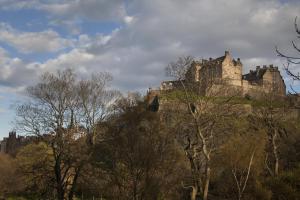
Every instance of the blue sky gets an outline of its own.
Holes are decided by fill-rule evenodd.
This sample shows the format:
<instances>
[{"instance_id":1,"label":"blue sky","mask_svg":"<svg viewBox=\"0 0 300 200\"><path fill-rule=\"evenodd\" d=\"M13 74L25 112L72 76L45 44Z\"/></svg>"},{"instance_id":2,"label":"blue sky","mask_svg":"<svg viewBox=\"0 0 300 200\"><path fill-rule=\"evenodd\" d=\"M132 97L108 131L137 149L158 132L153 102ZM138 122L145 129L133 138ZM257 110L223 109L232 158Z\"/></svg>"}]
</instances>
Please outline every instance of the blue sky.
<instances>
[{"instance_id":1,"label":"blue sky","mask_svg":"<svg viewBox=\"0 0 300 200\"><path fill-rule=\"evenodd\" d=\"M13 129L14 111L14 105L24 99L24 91L27 86L35 84L41 74L47 71L53 72L59 69L71 67L75 69L79 75L85 75L100 71L110 72L114 76L113 87L123 92L132 91L144 91L149 87L159 86L160 81L166 79L164 75L164 67L171 61L182 55L191 55L197 58L217 57L223 55L225 50L230 50L234 57L240 57L244 65L244 73L258 65L273 64L282 67L284 60L280 60L274 51L274 46L278 45L285 52L293 53L289 45L292 40L297 40L293 27L293 19L300 14L300 3L295 0L179 0L45 0L0 0L0 139ZM282 73L287 81L288 77Z\"/></svg>"}]
</instances>

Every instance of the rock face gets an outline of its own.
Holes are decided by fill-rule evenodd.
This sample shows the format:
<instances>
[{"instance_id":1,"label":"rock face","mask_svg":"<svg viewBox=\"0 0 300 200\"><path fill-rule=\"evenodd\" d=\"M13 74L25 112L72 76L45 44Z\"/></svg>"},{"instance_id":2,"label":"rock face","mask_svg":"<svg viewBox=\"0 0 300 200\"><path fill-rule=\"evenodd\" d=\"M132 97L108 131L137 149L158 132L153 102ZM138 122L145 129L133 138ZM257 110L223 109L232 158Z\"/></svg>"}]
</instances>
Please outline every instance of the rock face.
<instances>
[{"instance_id":1,"label":"rock face","mask_svg":"<svg viewBox=\"0 0 300 200\"><path fill-rule=\"evenodd\" d=\"M269 93L271 92L279 96L286 96L286 87L279 70L278 67L273 67L273 65L265 66L261 67L257 65L256 70L251 70L248 74L242 75L243 65L239 58L235 60L231 56L229 52L225 50L225 55L215 59L210 58L207 60L203 59L199 61L193 61L189 69L187 70L184 83L194 85L195 91L200 95L208 96L212 94L216 94L220 96L229 95L233 93L238 94L240 96L246 96L257 97L263 93ZM166 81L161 83L160 90L166 90L179 89L181 84L176 81Z\"/></svg>"}]
</instances>

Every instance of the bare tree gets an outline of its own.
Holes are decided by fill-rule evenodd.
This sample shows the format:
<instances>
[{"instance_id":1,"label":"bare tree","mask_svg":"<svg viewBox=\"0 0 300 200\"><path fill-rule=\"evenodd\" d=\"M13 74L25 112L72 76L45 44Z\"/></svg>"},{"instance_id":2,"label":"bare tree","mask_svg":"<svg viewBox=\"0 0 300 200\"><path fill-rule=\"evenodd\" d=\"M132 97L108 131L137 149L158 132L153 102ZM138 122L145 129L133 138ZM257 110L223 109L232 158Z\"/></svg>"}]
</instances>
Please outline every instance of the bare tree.
<instances>
[{"instance_id":1,"label":"bare tree","mask_svg":"<svg viewBox=\"0 0 300 200\"><path fill-rule=\"evenodd\" d=\"M286 130L284 126L284 121L288 119L288 111L284 102L283 99L278 98L275 92L271 92L263 94L261 101L265 103L253 109L253 125L254 125L266 131L265 132L268 140L268 145L267 152L265 160L265 165L268 171L271 176L278 176L279 172L280 164L280 157L279 150L281 139L287 134Z\"/></svg>"},{"instance_id":2,"label":"bare tree","mask_svg":"<svg viewBox=\"0 0 300 200\"><path fill-rule=\"evenodd\" d=\"M79 111L79 115L81 115L80 119L80 123L83 124L90 136L91 142L94 143L94 138L96 134L96 127L97 123L105 120L109 115L112 111L111 107L116 99L117 99L121 96L119 92L114 90L107 90L108 85L112 80L112 76L108 73L99 73L92 75L91 79L85 80L81 80L78 85L78 93Z\"/></svg>"},{"instance_id":3,"label":"bare tree","mask_svg":"<svg viewBox=\"0 0 300 200\"><path fill-rule=\"evenodd\" d=\"M252 164L253 166L253 161L255 153L255 150L252 151L249 162L247 167L246 174L239 173L236 167L235 166L232 170L232 173L234 177L238 191L238 200L241 200L242 198L242 196L246 188L249 177L251 170Z\"/></svg>"},{"instance_id":4,"label":"bare tree","mask_svg":"<svg viewBox=\"0 0 300 200\"><path fill-rule=\"evenodd\" d=\"M219 127L224 125L224 117L232 115L231 109L232 105L229 104L231 97L217 98L218 94L220 94L220 90L210 90L210 97L199 96L196 89L201 86L186 79L186 74L194 59L190 56L185 57L181 57L175 62L169 64L166 69L168 75L176 79L179 90L176 92L176 100L172 102L173 111L176 110L180 121L175 129L180 132L179 135L180 140L190 164L192 183L187 185L183 184L184 188L191 188L191 200L196 200L201 193L203 200L207 200L211 175L211 158L218 146L217 135L220 135L226 132L226 128L223 128L221 132ZM222 92L227 89L226 87L222 88Z\"/></svg>"},{"instance_id":5,"label":"bare tree","mask_svg":"<svg viewBox=\"0 0 300 200\"><path fill-rule=\"evenodd\" d=\"M248 185L249 180L254 177L254 173L260 170L258 170L262 164L265 140L262 137L261 133L253 130L249 130L249 127L246 126L247 130L238 132L237 134L233 134L230 138L224 145L219 154L218 163L223 169L227 167L229 172L230 170L233 178L234 185L231 186L234 187L237 194L236 196L238 200L241 200L243 197L246 189ZM219 163L221 160L221 164Z\"/></svg>"},{"instance_id":6,"label":"bare tree","mask_svg":"<svg viewBox=\"0 0 300 200\"><path fill-rule=\"evenodd\" d=\"M295 51L296 54L299 54L295 56L289 55L280 51L278 47L276 45L276 51L279 57L285 58L287 62L287 63L284 67L288 75L294 79L292 80L296 80L299 81L300 79L300 77L299 72L296 72L292 70L290 66L297 65L299 65L300 63L300 48L295 41L292 41L292 46ZM294 24L296 34L298 39L300 38L300 30L298 26L297 19L297 17L295 17Z\"/></svg>"},{"instance_id":7,"label":"bare tree","mask_svg":"<svg viewBox=\"0 0 300 200\"><path fill-rule=\"evenodd\" d=\"M75 74L72 70L68 69L63 71L59 71L55 74L50 73L46 73L41 77L40 82L36 85L27 89L27 93L30 98L30 100L22 104L17 107L17 126L26 133L40 136L51 148L53 152L54 162L54 173L56 184L57 199L61 200L66 199L73 199L75 186L83 165L87 161L91 144L86 138L93 138L89 136L95 133L93 131L96 123L104 119L104 115L108 112L106 109L113 99L113 97L107 88L107 84L111 79L105 78L109 75L100 74L91 78L91 80L79 82Z\"/></svg>"}]
</instances>

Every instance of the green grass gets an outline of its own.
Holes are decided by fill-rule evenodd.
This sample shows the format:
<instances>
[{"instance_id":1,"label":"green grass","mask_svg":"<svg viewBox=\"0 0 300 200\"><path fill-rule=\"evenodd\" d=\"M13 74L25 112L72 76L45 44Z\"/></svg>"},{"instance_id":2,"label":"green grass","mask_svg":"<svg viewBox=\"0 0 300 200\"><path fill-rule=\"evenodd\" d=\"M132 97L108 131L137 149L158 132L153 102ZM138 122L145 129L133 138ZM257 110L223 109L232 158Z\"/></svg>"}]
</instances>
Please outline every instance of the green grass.
<instances>
[{"instance_id":1,"label":"green grass","mask_svg":"<svg viewBox=\"0 0 300 200\"><path fill-rule=\"evenodd\" d=\"M196 103L198 101L209 101L212 103L220 104L225 103L227 103L235 105L250 105L254 107L263 107L272 106L276 108L284 107L284 106L288 104L282 100L277 100L270 102L272 101L267 100L251 99L243 97L237 97L239 96L233 97L227 97L221 96L217 97L205 96L201 96L194 93L189 93L186 95L185 91L180 90L177 90L173 91L169 91L161 93L160 98L160 100L165 101L176 101L176 100L180 101L184 101L186 100L186 96L188 96L189 101L192 102Z\"/></svg>"}]
</instances>

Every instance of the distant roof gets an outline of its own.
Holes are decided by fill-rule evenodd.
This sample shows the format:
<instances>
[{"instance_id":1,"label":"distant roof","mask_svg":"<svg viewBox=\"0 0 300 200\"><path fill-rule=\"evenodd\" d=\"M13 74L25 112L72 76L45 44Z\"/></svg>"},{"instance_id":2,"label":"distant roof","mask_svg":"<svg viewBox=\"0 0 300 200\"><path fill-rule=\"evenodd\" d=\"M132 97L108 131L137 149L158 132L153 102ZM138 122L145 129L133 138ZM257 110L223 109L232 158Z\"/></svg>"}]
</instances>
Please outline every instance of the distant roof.
<instances>
[{"instance_id":1,"label":"distant roof","mask_svg":"<svg viewBox=\"0 0 300 200\"><path fill-rule=\"evenodd\" d=\"M252 81L256 81L262 79L263 76L267 70L267 68L261 68L259 69L258 69L254 71L251 70L250 73L243 75L243 77L241 77L245 80Z\"/></svg>"},{"instance_id":2,"label":"distant roof","mask_svg":"<svg viewBox=\"0 0 300 200\"><path fill-rule=\"evenodd\" d=\"M217 61L218 63L218 61L223 62L225 58L225 56L220 56L222 57L219 57L215 59L213 59L213 61Z\"/></svg>"},{"instance_id":3,"label":"distant roof","mask_svg":"<svg viewBox=\"0 0 300 200\"><path fill-rule=\"evenodd\" d=\"M210 60L204 59L202 61L203 64L216 63L222 63L226 57L226 56L230 56L230 55L229 51L225 51L225 55L214 59L210 58L208 59ZM232 61L235 66L239 64L241 64L241 62L239 58L237 60L233 59L232 60Z\"/></svg>"},{"instance_id":4,"label":"distant roof","mask_svg":"<svg viewBox=\"0 0 300 200\"><path fill-rule=\"evenodd\" d=\"M225 56L222 56L214 59L212 58L206 59L202 59L202 63L206 63L204 64L209 63L223 62L225 58Z\"/></svg>"},{"instance_id":5,"label":"distant roof","mask_svg":"<svg viewBox=\"0 0 300 200\"><path fill-rule=\"evenodd\" d=\"M256 81L262 79L263 76L267 70L276 71L278 71L278 67L273 67L273 65L271 65L268 67L264 66L262 69L260 66L257 66L256 70L250 70L250 72L249 73L242 76L242 79L250 81Z\"/></svg>"}]
</instances>

